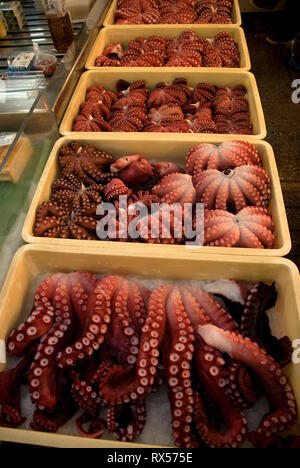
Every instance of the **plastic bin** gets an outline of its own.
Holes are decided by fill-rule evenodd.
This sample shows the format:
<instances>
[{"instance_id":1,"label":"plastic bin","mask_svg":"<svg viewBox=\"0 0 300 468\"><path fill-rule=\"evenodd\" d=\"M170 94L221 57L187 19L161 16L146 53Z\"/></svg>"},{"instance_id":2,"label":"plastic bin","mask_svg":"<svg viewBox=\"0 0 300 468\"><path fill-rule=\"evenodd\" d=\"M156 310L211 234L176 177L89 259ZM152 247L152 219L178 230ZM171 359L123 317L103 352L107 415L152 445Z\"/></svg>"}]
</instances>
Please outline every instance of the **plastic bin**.
<instances>
[{"instance_id":1,"label":"plastic bin","mask_svg":"<svg viewBox=\"0 0 300 468\"><path fill-rule=\"evenodd\" d=\"M158 34L164 38L174 38L179 36L183 31L190 30L196 33L198 37L211 38L219 33L224 31L229 33L239 46L241 61L240 68L221 68L197 67L196 70L208 70L221 72L226 70L247 71L251 68L250 58L245 35L243 29L239 27L230 25L191 25L187 28L180 25L172 25L167 29L163 28L159 31L146 25L145 27L141 26L137 31L136 26L128 27L125 30L122 26L116 27L109 27L101 29L95 42L87 59L86 66L87 70L98 70L102 68L109 69L115 71L131 71L132 67L95 67L95 60L97 56L101 55L106 46L115 42L121 42L122 46L127 46L130 41L140 37L149 37ZM178 71L185 71L186 67L163 67L169 70ZM152 67L135 67L140 71L148 69Z\"/></svg>"},{"instance_id":2,"label":"plastic bin","mask_svg":"<svg viewBox=\"0 0 300 468\"><path fill-rule=\"evenodd\" d=\"M115 72L106 69L90 70L82 74L68 106L60 126L60 131L61 135L75 135L88 138L95 135L93 132L72 132L72 127L75 119L80 111L80 106L85 100L87 89L91 86L98 84L102 84L105 89L115 91L115 84L117 80L122 79L132 83L138 80L145 80L148 88L152 89L160 82L171 82L176 78L186 78L189 86L195 86L199 83L206 83L217 86L223 86L231 88L239 85L243 85L247 88L250 114L253 127L253 135L247 135L248 139L264 139L267 134L266 125L259 93L255 77L252 73L248 72L223 71L221 74L203 69L199 72L188 69L171 71L161 68L152 68L142 71L134 67L127 71L119 70ZM172 133L173 137L180 135L181 139L189 141L197 141L200 134L184 133L178 134ZM96 132L98 139L107 138L107 133L117 137L119 132ZM145 132L134 132L135 139L143 139L147 133ZM224 140L233 139L238 139L241 135L221 135ZM157 133L151 133L153 139L159 138L163 134ZM120 135L125 135L123 131Z\"/></svg>"},{"instance_id":3,"label":"plastic bin","mask_svg":"<svg viewBox=\"0 0 300 468\"><path fill-rule=\"evenodd\" d=\"M222 143L222 139L209 136L198 138L197 142L180 141L180 137L166 136L154 140L148 136L136 141L134 134L128 137L110 137L108 133L106 140L100 140L95 137L91 138L65 137L57 141L52 151L39 183L27 215L23 228L22 235L25 242L32 243L46 244L50 246L61 245L75 246L79 249L86 246L97 249L106 248L110 246L115 249L119 248L121 251L138 252L142 254L148 252L158 252L162 255L175 256L179 253L185 254L191 250L195 256L199 254L251 255L258 255L262 258L268 256L283 256L288 254L291 249L291 241L280 183L274 155L272 148L268 143L261 141L252 142L261 154L264 168L271 177L272 194L270 208L275 226L276 245L274 249L223 248L219 247L205 247L189 249L184 245L156 245L141 243L129 243L105 241L84 241L72 239L52 239L44 237L34 237L33 232L37 207L49 199L51 192L51 186L54 180L59 177L58 154L61 146L75 139L83 144L91 144L102 150L112 154L115 158L130 154L141 154L150 160L155 160L159 161L170 160L184 164L186 155L189 149L195 144L203 142L214 143Z\"/></svg>"},{"instance_id":4,"label":"plastic bin","mask_svg":"<svg viewBox=\"0 0 300 468\"><path fill-rule=\"evenodd\" d=\"M259 257L231 257L202 255L198 257L190 255L179 255L173 258L147 252L142 255L136 253L129 253L126 248L121 252L114 249L96 250L78 249L67 247L54 247L34 245L29 245L21 248L15 256L7 276L0 298L0 339L5 340L9 333L23 318L25 305L28 304L28 294L39 275L53 273L61 271L66 272L86 270L100 274L117 274L137 277L141 279L161 279L165 281L176 280L203 280L223 278L229 278L243 281L275 283L278 294L277 308L279 313L281 331L295 341L300 335L300 292L299 273L295 265L287 259L271 258L263 260ZM129 448L146 447L141 444L88 438L58 433L54 434L29 430L0 427L0 440L5 441L58 447L83 448ZM300 406L300 366L292 362L285 370L293 386L298 404ZM299 421L290 433L299 434ZM2 362L0 372L6 366ZM159 416L159 407L156 412Z\"/></svg>"},{"instance_id":5,"label":"plastic bin","mask_svg":"<svg viewBox=\"0 0 300 468\"><path fill-rule=\"evenodd\" d=\"M113 1L105 19L103 23L104 26L109 26L114 25L114 17L115 12L117 8L117 0L113 0ZM239 3L239 0L234 0L233 12L232 16L233 24L240 26L242 24L242 20ZM164 24L162 25L161 24L158 24L154 25L134 25L137 29L137 31L140 27L147 26L145 27L150 27L154 26L157 29L163 28L161 27L163 26L165 29L173 25ZM131 25L125 25L121 27L126 28ZM119 25L115 25L116 26L121 26ZM190 25L186 25L184 26L188 26Z\"/></svg>"}]
</instances>

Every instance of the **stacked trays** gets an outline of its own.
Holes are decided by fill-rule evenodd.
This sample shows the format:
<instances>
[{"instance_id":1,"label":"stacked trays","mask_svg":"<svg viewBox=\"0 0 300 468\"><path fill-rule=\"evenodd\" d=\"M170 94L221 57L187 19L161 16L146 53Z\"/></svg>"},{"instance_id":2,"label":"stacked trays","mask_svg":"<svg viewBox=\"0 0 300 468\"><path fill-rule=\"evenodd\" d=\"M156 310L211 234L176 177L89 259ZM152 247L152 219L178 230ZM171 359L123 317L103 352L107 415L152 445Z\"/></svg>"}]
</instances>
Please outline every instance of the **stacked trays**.
<instances>
[{"instance_id":1,"label":"stacked trays","mask_svg":"<svg viewBox=\"0 0 300 468\"><path fill-rule=\"evenodd\" d=\"M88 271L100 275L120 275L153 284L157 281L168 282L183 282L228 279L254 284L262 281L268 285L275 284L278 295L276 306L276 321L271 325L294 341L300 336L300 289L299 274L295 265L288 260L281 258L291 251L291 242L280 182L273 148L263 139L268 135L259 93L254 75L249 72L251 66L245 35L241 27L241 17L238 0L234 0L232 24L131 24L114 25L114 18L118 0L113 0L97 39L91 50L86 63L86 70L80 78L60 126L61 137L55 144L41 178L26 218L22 233L24 241L29 244L21 248L15 255L0 297L0 342L5 341L12 329L19 324L30 310L36 287L48 275L60 272ZM266 171L270 179L268 208L274 224L275 243L273 248L255 248L210 246L188 248L184 245L150 244L139 242L88 240L69 238L42 237L35 235L36 215L38 208L50 199L53 183L61 176L60 151L73 141L79 155L84 146L91 145L98 150L111 154L115 159L130 155L142 155L149 163L167 161L184 166L186 155L193 146L201 144L221 145L231 140L238 140L251 144L260 155L262 168ZM253 134L190 133L122 132L118 131L96 132L73 131L73 124L80 113L88 88L102 84L106 91L116 92L116 82L121 79L130 84L145 79L147 89L153 90L158 83L170 83L179 78L186 80L187 89L194 88L199 82L218 87L232 88L241 86L245 88ZM106 67L96 67L95 60L110 44L121 43L124 50L137 37L147 38L158 35L166 39L176 38L186 30L191 30L200 38L212 39L221 32L228 32L237 44L240 55L240 68L170 67ZM105 435L104 439L87 438L77 434L74 418L56 433L48 433L43 430L33 431L26 422L17 428L0 428L0 440L58 447L121 447L130 448L172 445L160 437L160 425L156 430L156 439L152 440L148 425L143 436L136 441L116 441L113 435ZM294 389L298 405L300 405L300 375L299 367L292 361L284 370ZM300 419L298 415L296 426L289 431L289 435L300 435ZM150 426L159 413L159 409L152 403ZM5 370L5 352L0 355L0 370ZM158 406L162 404L159 396L155 401ZM72 211L69 222L77 214ZM51 214L45 220L50 223Z\"/></svg>"}]
</instances>

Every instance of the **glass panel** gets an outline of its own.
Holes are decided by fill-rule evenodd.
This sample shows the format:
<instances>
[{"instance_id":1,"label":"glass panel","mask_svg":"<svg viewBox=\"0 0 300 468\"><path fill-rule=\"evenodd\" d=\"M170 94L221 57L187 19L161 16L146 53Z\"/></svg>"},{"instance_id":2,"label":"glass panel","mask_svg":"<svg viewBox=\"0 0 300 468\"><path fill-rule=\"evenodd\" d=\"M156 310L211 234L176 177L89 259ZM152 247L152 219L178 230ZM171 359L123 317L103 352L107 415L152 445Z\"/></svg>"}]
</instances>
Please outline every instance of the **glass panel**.
<instances>
[{"instance_id":1,"label":"glass panel","mask_svg":"<svg viewBox=\"0 0 300 468\"><path fill-rule=\"evenodd\" d=\"M0 211L1 215L0 232L0 286L1 288L14 253L23 243L21 236L22 227L32 198L46 162L53 146L59 136L56 122L53 113L50 108L46 95L42 93L37 98L32 107L31 112L27 115L7 152L5 160L2 164L3 168L0 174ZM15 181L2 181L10 176ZM11 132L16 130L14 126L9 127Z\"/></svg>"}]
</instances>

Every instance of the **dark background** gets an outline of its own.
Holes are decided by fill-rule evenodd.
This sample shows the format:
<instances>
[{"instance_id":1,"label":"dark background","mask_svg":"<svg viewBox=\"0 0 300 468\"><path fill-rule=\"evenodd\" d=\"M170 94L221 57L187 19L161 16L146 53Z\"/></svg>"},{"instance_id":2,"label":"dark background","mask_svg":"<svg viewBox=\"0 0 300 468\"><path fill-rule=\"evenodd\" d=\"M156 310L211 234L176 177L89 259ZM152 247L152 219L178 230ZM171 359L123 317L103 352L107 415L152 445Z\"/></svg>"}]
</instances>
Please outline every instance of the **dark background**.
<instances>
[{"instance_id":1,"label":"dark background","mask_svg":"<svg viewBox=\"0 0 300 468\"><path fill-rule=\"evenodd\" d=\"M256 77L266 121L268 135L266 139L273 147L280 176L293 245L292 253L288 257L300 267L300 169L300 104L292 103L292 82L296 79L300 79L300 72L294 71L288 64L290 56L290 46L274 46L266 43L266 34L273 23L281 16L281 12L258 14L254 13L242 14L243 21L242 26L245 32L251 60L251 71ZM299 19L299 31L300 29L300 17Z\"/></svg>"}]
</instances>

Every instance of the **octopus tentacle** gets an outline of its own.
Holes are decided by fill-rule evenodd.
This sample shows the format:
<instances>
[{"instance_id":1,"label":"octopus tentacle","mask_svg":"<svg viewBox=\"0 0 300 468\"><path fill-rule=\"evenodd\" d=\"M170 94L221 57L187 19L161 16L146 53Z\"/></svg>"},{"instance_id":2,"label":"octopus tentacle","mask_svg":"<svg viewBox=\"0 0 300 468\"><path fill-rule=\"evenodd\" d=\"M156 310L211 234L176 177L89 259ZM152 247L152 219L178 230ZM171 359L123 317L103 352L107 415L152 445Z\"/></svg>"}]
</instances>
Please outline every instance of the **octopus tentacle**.
<instances>
[{"instance_id":1,"label":"octopus tentacle","mask_svg":"<svg viewBox=\"0 0 300 468\"><path fill-rule=\"evenodd\" d=\"M172 427L175 444L180 447L197 447L198 443L192 431L192 419L194 400L194 392L192 388L191 365L194 349L194 335L190 320L187 315L183 304L179 289L175 288L169 287L170 291L166 303L166 309L169 332L170 332L170 342L168 352L168 364L166 364L166 379L168 386L170 403L172 414Z\"/></svg>"},{"instance_id":2,"label":"octopus tentacle","mask_svg":"<svg viewBox=\"0 0 300 468\"><path fill-rule=\"evenodd\" d=\"M117 421L117 426L115 430L116 436L118 440L125 442L130 442L139 437L143 430L145 426L147 414L146 407L144 399L140 399L135 402L131 402L123 405L117 409L117 415L114 416Z\"/></svg>"},{"instance_id":3,"label":"octopus tentacle","mask_svg":"<svg viewBox=\"0 0 300 468\"><path fill-rule=\"evenodd\" d=\"M31 361L36 352L37 344L33 344L26 352L23 358L14 369L7 370L0 373L0 402L1 406L0 423L1 426L12 427L17 427L26 419L21 417L21 384L28 369Z\"/></svg>"},{"instance_id":4,"label":"octopus tentacle","mask_svg":"<svg viewBox=\"0 0 300 468\"><path fill-rule=\"evenodd\" d=\"M103 419L94 418L88 413L83 413L80 417L76 419L76 428L80 436L84 437L97 439L103 436L106 431L107 433L106 425L106 421ZM88 429L86 430L83 425L88 422L92 422L91 423Z\"/></svg>"},{"instance_id":5,"label":"octopus tentacle","mask_svg":"<svg viewBox=\"0 0 300 468\"><path fill-rule=\"evenodd\" d=\"M29 378L29 390L31 394L32 402L36 404L38 409L42 410L46 409L50 411L54 409L57 404L59 396L57 384L57 377L59 373L59 369L56 362L56 356L59 351L65 348L66 344L68 344L73 335L75 327L74 315L68 285L69 277L66 275L61 277L53 299L53 303L55 311L55 322L48 332L41 339L37 349L37 352L32 363Z\"/></svg>"},{"instance_id":6,"label":"octopus tentacle","mask_svg":"<svg viewBox=\"0 0 300 468\"><path fill-rule=\"evenodd\" d=\"M198 410L195 424L198 432L207 445L214 448L235 447L241 445L247 433L246 427L247 422L243 413L235 400L232 400L227 390L228 386L227 372L225 366L225 361L221 353L206 345L204 341L197 334L195 338L195 364L198 378L204 386L206 390L211 396L215 405L219 408L221 415L227 427L227 431L223 432L214 426L209 420L202 404L200 396L197 397ZM194 330L197 330L198 325L208 324L211 320L207 312L208 307L202 308L203 302L205 306L208 301L202 301L202 304L195 299L187 288L181 289L184 300L184 304Z\"/></svg>"},{"instance_id":7,"label":"octopus tentacle","mask_svg":"<svg viewBox=\"0 0 300 468\"><path fill-rule=\"evenodd\" d=\"M94 353L94 351L98 350L103 341L108 329L108 326L111 320L111 298L114 292L116 286L120 280L120 277L116 276L107 276L102 279L92 294L90 294L86 307L87 309L86 319L81 336L76 339L75 342L70 345L62 351L59 352L56 357L59 368L69 368L75 366L78 362L82 362Z\"/></svg>"},{"instance_id":8,"label":"octopus tentacle","mask_svg":"<svg viewBox=\"0 0 300 468\"><path fill-rule=\"evenodd\" d=\"M229 354L232 358L240 361L252 369L259 379L265 391L270 404L270 411L262 420L257 431L258 437L269 438L273 434L289 429L295 424L297 417L297 408L294 393L288 379L285 375L279 364L255 343L248 338L244 338L240 335L236 333L223 330L211 324L199 326L198 331L200 335L208 345L224 353Z\"/></svg>"},{"instance_id":9,"label":"octopus tentacle","mask_svg":"<svg viewBox=\"0 0 300 468\"><path fill-rule=\"evenodd\" d=\"M39 431L50 432L57 432L59 428L63 426L70 418L74 416L74 415L78 409L78 407L74 401L69 397L69 384L66 380L62 372L60 372L58 377L59 399L57 404L54 409L51 413L37 409L34 412L32 422L30 423L30 427L35 430Z\"/></svg>"},{"instance_id":10,"label":"octopus tentacle","mask_svg":"<svg viewBox=\"0 0 300 468\"><path fill-rule=\"evenodd\" d=\"M101 395L103 399L111 403L116 403L120 404L124 402L134 401L143 397L145 393L151 392L155 376L159 362L159 349L165 327L165 317L163 308L163 298L166 293L166 288L162 288L158 295L150 296L147 317L143 326L141 335L139 348L136 346L140 341L134 335L134 330L130 327L131 349L133 346L134 356L124 354L126 358L131 360L126 363L126 365L131 364L131 368L127 369L119 365L114 366L100 384L99 389ZM136 351L138 353L136 358Z\"/></svg>"},{"instance_id":11,"label":"octopus tentacle","mask_svg":"<svg viewBox=\"0 0 300 468\"><path fill-rule=\"evenodd\" d=\"M274 285L270 286L263 283L260 283L253 286L249 292L246 299L246 303L241 320L241 332L244 337L249 337L251 340L256 342L284 368L291 361L292 349L291 342L288 337L284 337L280 340L276 339L271 332L269 321L266 311L276 305L277 293Z\"/></svg>"},{"instance_id":12,"label":"octopus tentacle","mask_svg":"<svg viewBox=\"0 0 300 468\"><path fill-rule=\"evenodd\" d=\"M53 275L45 279L38 288L35 295L33 308L30 314L25 321L21 323L18 327L12 330L7 340L7 346L8 354L14 356L21 356L31 344L43 336L52 327L54 320L54 309L52 300L57 284L61 278L61 274Z\"/></svg>"}]
</instances>

